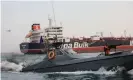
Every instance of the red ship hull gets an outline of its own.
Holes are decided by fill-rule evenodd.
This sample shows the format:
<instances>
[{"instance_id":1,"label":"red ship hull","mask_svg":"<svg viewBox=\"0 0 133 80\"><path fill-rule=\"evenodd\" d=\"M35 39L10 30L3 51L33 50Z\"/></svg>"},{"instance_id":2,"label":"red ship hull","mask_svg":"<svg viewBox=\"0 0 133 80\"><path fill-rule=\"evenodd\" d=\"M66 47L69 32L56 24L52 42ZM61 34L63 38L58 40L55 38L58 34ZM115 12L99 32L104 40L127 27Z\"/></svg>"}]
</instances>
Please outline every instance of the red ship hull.
<instances>
[{"instance_id":1,"label":"red ship hull","mask_svg":"<svg viewBox=\"0 0 133 80\"><path fill-rule=\"evenodd\" d=\"M78 53L93 53L100 52L104 52L104 46L98 46L94 47L82 48L71 48ZM116 47L116 51L120 51L133 50L133 46L125 45L121 45L123 46L118 46ZM21 52L26 53L26 52L34 54L38 53L42 54L43 53L42 49L23 49L23 51ZM111 51L115 51L113 48Z\"/></svg>"},{"instance_id":2,"label":"red ship hull","mask_svg":"<svg viewBox=\"0 0 133 80\"><path fill-rule=\"evenodd\" d=\"M73 48L73 50L79 53L93 53L100 52L104 52L104 46L98 46L96 47L81 48ZM133 46L125 45L121 45L123 46L118 46L116 47L116 51L123 51L129 50L133 50ZM115 50L112 49L111 51L115 51Z\"/></svg>"}]
</instances>

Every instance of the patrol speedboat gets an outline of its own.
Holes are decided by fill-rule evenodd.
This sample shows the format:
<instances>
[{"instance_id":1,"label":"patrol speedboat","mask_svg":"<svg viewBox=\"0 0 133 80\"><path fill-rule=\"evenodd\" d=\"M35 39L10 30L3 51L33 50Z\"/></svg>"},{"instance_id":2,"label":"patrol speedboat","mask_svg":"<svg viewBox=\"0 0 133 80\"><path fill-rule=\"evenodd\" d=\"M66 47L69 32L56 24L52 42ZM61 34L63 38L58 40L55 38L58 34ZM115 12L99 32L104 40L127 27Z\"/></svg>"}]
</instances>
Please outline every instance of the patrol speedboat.
<instances>
[{"instance_id":1,"label":"patrol speedboat","mask_svg":"<svg viewBox=\"0 0 133 80\"><path fill-rule=\"evenodd\" d=\"M100 67L104 67L107 71L108 70L114 67L120 66L125 67L126 70L130 70L133 69L133 53L129 51L126 51L116 52L107 56L105 55L100 55L95 57L87 58L81 56L75 52L71 49L51 49L53 50L49 50L46 56L43 61L40 62L36 64L29 66L26 67L22 69L22 72L62 72L66 71L64 72L80 71L85 71L90 70L97 71Z\"/></svg>"}]
</instances>

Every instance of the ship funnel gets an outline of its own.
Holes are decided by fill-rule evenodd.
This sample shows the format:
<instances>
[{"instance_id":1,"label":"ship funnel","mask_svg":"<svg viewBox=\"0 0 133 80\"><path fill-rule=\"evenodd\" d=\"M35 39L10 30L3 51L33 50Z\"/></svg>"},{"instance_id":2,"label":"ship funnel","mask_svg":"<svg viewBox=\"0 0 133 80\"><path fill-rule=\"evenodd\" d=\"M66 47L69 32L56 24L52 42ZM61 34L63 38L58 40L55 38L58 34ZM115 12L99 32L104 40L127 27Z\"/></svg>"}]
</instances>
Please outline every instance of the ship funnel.
<instances>
[{"instance_id":1,"label":"ship funnel","mask_svg":"<svg viewBox=\"0 0 133 80\"><path fill-rule=\"evenodd\" d=\"M33 24L32 26L32 30L35 31L40 30L40 24Z\"/></svg>"}]
</instances>

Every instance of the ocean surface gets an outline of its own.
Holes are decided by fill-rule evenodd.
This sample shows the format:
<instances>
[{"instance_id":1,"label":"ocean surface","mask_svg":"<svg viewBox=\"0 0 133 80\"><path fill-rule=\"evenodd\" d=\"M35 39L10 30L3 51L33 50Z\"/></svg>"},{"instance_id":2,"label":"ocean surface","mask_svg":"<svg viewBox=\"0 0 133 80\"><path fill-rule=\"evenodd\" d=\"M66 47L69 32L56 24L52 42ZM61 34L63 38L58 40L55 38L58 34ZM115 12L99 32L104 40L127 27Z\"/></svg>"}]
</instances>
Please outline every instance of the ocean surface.
<instances>
[{"instance_id":1,"label":"ocean surface","mask_svg":"<svg viewBox=\"0 0 133 80\"><path fill-rule=\"evenodd\" d=\"M105 67L98 68L100 69L97 71L84 71L68 72L59 72L53 73L55 72L51 73L39 73L27 72L23 73L25 72L20 72L24 66L28 66L34 64L43 60L46 55L44 54L25 55L21 53L1 53L1 80L133 80L133 69L127 72L123 73L122 72L122 68L119 67L115 70L105 71L107 70L103 68ZM81 54L82 56L91 57L99 55L97 54L88 54L84 53L86 54Z\"/></svg>"}]
</instances>

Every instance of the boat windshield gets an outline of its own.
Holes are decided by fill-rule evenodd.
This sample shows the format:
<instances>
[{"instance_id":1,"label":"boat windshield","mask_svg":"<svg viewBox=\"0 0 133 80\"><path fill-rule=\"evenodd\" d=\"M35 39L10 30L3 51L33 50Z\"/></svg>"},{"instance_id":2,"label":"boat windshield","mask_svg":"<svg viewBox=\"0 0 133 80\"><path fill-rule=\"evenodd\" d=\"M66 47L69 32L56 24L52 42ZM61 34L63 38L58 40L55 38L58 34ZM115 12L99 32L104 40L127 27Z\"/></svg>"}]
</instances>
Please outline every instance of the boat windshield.
<instances>
[{"instance_id":1,"label":"boat windshield","mask_svg":"<svg viewBox=\"0 0 133 80\"><path fill-rule=\"evenodd\" d=\"M66 53L71 54L77 54L77 52L76 52L71 49L68 49L64 50Z\"/></svg>"}]
</instances>

